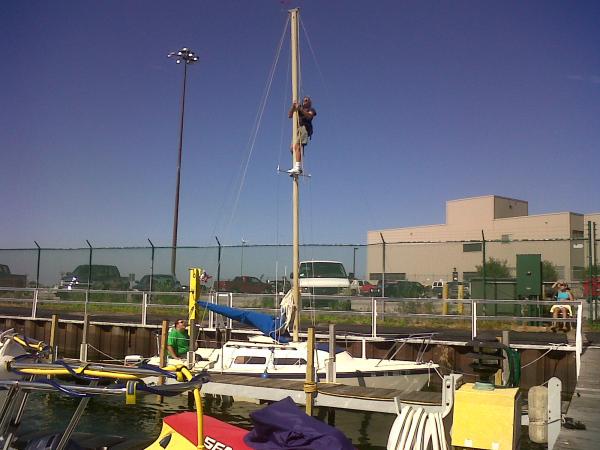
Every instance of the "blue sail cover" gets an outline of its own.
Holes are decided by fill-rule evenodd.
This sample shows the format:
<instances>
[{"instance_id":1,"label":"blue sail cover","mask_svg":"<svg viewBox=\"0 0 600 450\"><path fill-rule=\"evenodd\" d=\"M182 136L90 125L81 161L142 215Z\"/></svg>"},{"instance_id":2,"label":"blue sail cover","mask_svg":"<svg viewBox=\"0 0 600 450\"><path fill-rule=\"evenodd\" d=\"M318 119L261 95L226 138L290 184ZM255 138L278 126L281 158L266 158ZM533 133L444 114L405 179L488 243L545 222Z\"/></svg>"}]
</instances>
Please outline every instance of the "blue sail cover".
<instances>
[{"instance_id":1,"label":"blue sail cover","mask_svg":"<svg viewBox=\"0 0 600 450\"><path fill-rule=\"evenodd\" d=\"M220 305L198 300L197 304L201 307L207 309L244 324L254 326L264 334L281 343L286 343L290 341L290 337L288 332L282 329L283 325L283 321L279 318L267 314Z\"/></svg>"},{"instance_id":2,"label":"blue sail cover","mask_svg":"<svg viewBox=\"0 0 600 450\"><path fill-rule=\"evenodd\" d=\"M352 443L342 432L306 414L294 403L289 396L262 409L250 413L254 428L244 438L244 442L250 447L257 450L354 450Z\"/></svg>"}]
</instances>

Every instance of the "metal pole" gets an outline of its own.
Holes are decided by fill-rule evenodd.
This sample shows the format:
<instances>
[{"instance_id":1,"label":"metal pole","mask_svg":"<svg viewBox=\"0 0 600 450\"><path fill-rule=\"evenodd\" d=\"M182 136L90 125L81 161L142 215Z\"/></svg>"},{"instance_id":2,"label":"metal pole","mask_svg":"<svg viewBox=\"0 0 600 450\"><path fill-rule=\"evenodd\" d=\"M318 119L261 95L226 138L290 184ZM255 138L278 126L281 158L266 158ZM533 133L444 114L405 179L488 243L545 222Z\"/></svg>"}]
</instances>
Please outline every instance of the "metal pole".
<instances>
[{"instance_id":1,"label":"metal pole","mask_svg":"<svg viewBox=\"0 0 600 450\"><path fill-rule=\"evenodd\" d=\"M217 272L216 287L215 291L218 291L220 282L221 259L221 253L222 247L220 242L217 236L215 236L218 246L218 251Z\"/></svg>"},{"instance_id":2,"label":"metal pole","mask_svg":"<svg viewBox=\"0 0 600 450\"><path fill-rule=\"evenodd\" d=\"M382 233L380 231L380 236L383 244L382 247L382 267L381 284L382 288L381 289L381 297L385 297L385 282L386 260L386 242L384 238Z\"/></svg>"},{"instance_id":3,"label":"metal pole","mask_svg":"<svg viewBox=\"0 0 600 450\"><path fill-rule=\"evenodd\" d=\"M593 270L593 274L592 281L590 287L595 287L596 289L592 290L593 299L594 307L594 312L593 319L595 322L598 318L598 297L596 293L597 285L598 271L597 250L596 227L596 222L592 222L593 231L592 229L593 246L592 244L593 252L593 265L592 263Z\"/></svg>"},{"instance_id":4,"label":"metal pole","mask_svg":"<svg viewBox=\"0 0 600 450\"><path fill-rule=\"evenodd\" d=\"M60 439L60 440L56 447L56 450L62 450L66 448L72 434L79 422L91 398L92 397L83 397L80 401L68 425ZM98 384L98 380L91 380L89 387L96 387Z\"/></svg>"},{"instance_id":5,"label":"metal pole","mask_svg":"<svg viewBox=\"0 0 600 450\"><path fill-rule=\"evenodd\" d=\"M240 270L240 276L243 276L243 260L244 250L244 246L246 243L246 242L242 237L241 244L241 251Z\"/></svg>"},{"instance_id":6,"label":"metal pole","mask_svg":"<svg viewBox=\"0 0 600 450\"><path fill-rule=\"evenodd\" d=\"M176 277L176 261L177 243L178 221L181 166L182 158L183 134L184 127L185 105L187 77L187 65L197 62L199 58L191 49L185 47L178 51L170 53L167 57L171 58L175 58L177 64L184 63L184 71L181 102L181 107L180 124L179 137L178 158L176 184L175 202L173 228L171 267L171 274Z\"/></svg>"},{"instance_id":7,"label":"metal pole","mask_svg":"<svg viewBox=\"0 0 600 450\"><path fill-rule=\"evenodd\" d=\"M477 334L477 303L475 299L471 299L471 339L473 340L476 338Z\"/></svg>"},{"instance_id":8,"label":"metal pole","mask_svg":"<svg viewBox=\"0 0 600 450\"><path fill-rule=\"evenodd\" d=\"M37 248L37 260L36 279L36 289L40 288L39 287L39 283L40 265L41 249L37 241L34 241L35 244Z\"/></svg>"},{"instance_id":9,"label":"metal pole","mask_svg":"<svg viewBox=\"0 0 600 450\"><path fill-rule=\"evenodd\" d=\"M153 281L154 272L155 252L155 247L152 242L148 237L147 239L151 246L151 271L149 285L149 294L145 293L143 295L144 302L145 306L143 309L143 324L145 325L147 322L147 311L148 303L152 303Z\"/></svg>"},{"instance_id":10,"label":"metal pole","mask_svg":"<svg viewBox=\"0 0 600 450\"><path fill-rule=\"evenodd\" d=\"M92 265L93 249L88 239L86 242L89 247L89 265L87 285L85 298L84 309L84 326L82 338L82 345L87 346L87 333L88 331L85 325L89 320L88 315L88 306L91 286L92 280Z\"/></svg>"},{"instance_id":11,"label":"metal pole","mask_svg":"<svg viewBox=\"0 0 600 450\"><path fill-rule=\"evenodd\" d=\"M32 306L32 310L31 314L32 318L36 318L37 314L37 310L39 294L39 281L40 265L40 261L41 251L40 247L36 241L34 242L37 247L37 258L36 281L36 287L34 293Z\"/></svg>"},{"instance_id":12,"label":"metal pole","mask_svg":"<svg viewBox=\"0 0 600 450\"><path fill-rule=\"evenodd\" d=\"M187 62L184 60L184 71L181 106L180 127L179 139L178 156L176 181L175 204L173 226L172 244L171 267L171 273L174 277L176 274L176 260L177 244L178 222L179 203L180 185L180 178L182 155L183 134L184 126L185 103L185 99L187 75Z\"/></svg>"},{"instance_id":13,"label":"metal pole","mask_svg":"<svg viewBox=\"0 0 600 450\"><path fill-rule=\"evenodd\" d=\"M377 337L377 317L378 313L377 308L377 301L375 297L371 297L371 309L372 313L371 318L372 325L371 329L372 337ZM382 305L383 311L385 314L385 300L382 300Z\"/></svg>"},{"instance_id":14,"label":"metal pole","mask_svg":"<svg viewBox=\"0 0 600 450\"><path fill-rule=\"evenodd\" d=\"M356 278L356 252L358 249L358 247L354 247L353 250L353 277Z\"/></svg>"},{"instance_id":15,"label":"metal pole","mask_svg":"<svg viewBox=\"0 0 600 450\"><path fill-rule=\"evenodd\" d=\"M588 262L589 282L588 286L589 286L587 298L588 304L592 305L591 304L592 300L592 296L593 266L592 268L593 262L593 255L592 232L592 222L588 220ZM592 318L593 320L593 313ZM592 308L593 310L593 305Z\"/></svg>"},{"instance_id":16,"label":"metal pole","mask_svg":"<svg viewBox=\"0 0 600 450\"><path fill-rule=\"evenodd\" d=\"M329 325L329 358L327 362L326 382L331 383L336 383L336 341L335 324L331 323Z\"/></svg>"},{"instance_id":17,"label":"metal pole","mask_svg":"<svg viewBox=\"0 0 600 450\"><path fill-rule=\"evenodd\" d=\"M483 258L482 267L483 289L483 299L487 299L486 286L487 281L486 272L486 242L485 237L483 229L481 232L482 236L482 260Z\"/></svg>"}]
</instances>

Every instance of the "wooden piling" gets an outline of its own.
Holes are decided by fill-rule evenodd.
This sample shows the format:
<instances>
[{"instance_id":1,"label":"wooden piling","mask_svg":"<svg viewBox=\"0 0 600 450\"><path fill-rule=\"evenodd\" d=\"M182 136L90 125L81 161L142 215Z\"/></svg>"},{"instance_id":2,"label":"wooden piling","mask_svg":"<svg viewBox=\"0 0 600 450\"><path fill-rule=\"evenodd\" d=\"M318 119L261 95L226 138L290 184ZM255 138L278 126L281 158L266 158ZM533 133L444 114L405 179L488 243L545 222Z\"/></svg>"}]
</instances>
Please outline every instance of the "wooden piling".
<instances>
[{"instance_id":1,"label":"wooden piling","mask_svg":"<svg viewBox=\"0 0 600 450\"><path fill-rule=\"evenodd\" d=\"M316 391L316 386L314 374L314 361L315 339L315 332L313 327L309 327L308 330L307 342L308 341L307 351L306 382L305 380L304 390L306 394L306 414L312 417L314 404L314 395Z\"/></svg>"},{"instance_id":2,"label":"wooden piling","mask_svg":"<svg viewBox=\"0 0 600 450\"><path fill-rule=\"evenodd\" d=\"M163 320L161 327L160 345L159 352L159 365L161 368L165 366L167 358L166 351L169 323L167 320ZM160 385L164 384L165 380L165 376L160 376L158 380L158 384ZM158 396L159 403L162 403L164 399L163 396Z\"/></svg>"}]
</instances>

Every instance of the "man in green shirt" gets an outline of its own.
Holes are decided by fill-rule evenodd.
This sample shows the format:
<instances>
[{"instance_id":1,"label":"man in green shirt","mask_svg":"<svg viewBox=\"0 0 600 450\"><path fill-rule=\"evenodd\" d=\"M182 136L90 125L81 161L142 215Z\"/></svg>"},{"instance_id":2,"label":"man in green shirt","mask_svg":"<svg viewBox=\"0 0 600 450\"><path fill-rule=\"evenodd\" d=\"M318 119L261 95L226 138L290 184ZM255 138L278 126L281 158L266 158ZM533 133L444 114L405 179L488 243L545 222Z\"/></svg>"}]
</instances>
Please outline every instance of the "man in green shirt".
<instances>
[{"instance_id":1,"label":"man in green shirt","mask_svg":"<svg viewBox=\"0 0 600 450\"><path fill-rule=\"evenodd\" d=\"M175 322L175 327L169 331L167 342L167 348L169 355L173 358L180 358L185 357L189 349L189 335L187 329L187 322L184 320L179 320Z\"/></svg>"}]
</instances>

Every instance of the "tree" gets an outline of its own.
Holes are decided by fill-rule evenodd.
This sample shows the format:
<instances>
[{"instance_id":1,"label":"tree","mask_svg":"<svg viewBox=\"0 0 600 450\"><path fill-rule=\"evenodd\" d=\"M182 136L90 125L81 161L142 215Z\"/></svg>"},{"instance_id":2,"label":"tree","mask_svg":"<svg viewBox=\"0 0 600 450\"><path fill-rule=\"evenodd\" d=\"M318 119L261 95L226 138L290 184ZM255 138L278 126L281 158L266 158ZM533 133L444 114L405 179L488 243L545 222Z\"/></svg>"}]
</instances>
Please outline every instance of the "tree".
<instances>
[{"instance_id":1,"label":"tree","mask_svg":"<svg viewBox=\"0 0 600 450\"><path fill-rule=\"evenodd\" d=\"M485 264L485 272L486 278L511 278L510 270L507 265L507 260L501 260L490 257ZM476 265L476 270L479 276L483 276L483 265Z\"/></svg>"},{"instance_id":2,"label":"tree","mask_svg":"<svg viewBox=\"0 0 600 450\"><path fill-rule=\"evenodd\" d=\"M557 266L551 262L546 260L542 260L542 278L543 282L550 282L557 281L559 277L558 272Z\"/></svg>"}]
</instances>

